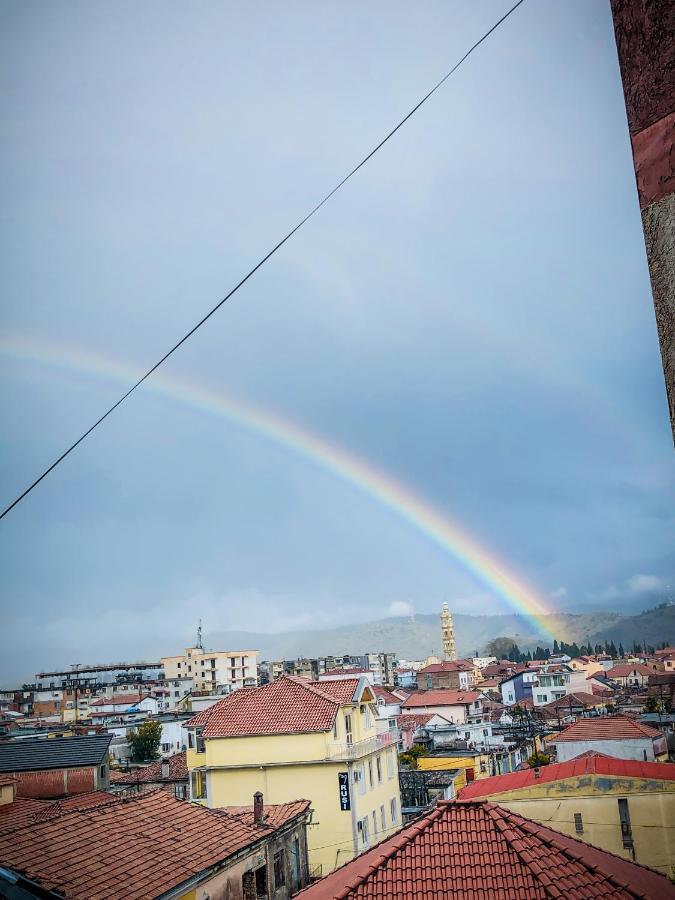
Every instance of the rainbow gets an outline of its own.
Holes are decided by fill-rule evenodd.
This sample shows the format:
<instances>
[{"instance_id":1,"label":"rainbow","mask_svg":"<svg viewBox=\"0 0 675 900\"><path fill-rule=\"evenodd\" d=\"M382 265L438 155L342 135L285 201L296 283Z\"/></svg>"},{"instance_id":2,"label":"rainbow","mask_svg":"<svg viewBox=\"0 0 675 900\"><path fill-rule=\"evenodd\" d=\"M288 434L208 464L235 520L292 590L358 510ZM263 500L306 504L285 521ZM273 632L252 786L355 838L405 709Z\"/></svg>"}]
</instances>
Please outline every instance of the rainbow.
<instances>
[{"instance_id":1,"label":"rainbow","mask_svg":"<svg viewBox=\"0 0 675 900\"><path fill-rule=\"evenodd\" d=\"M201 412L223 418L235 425L284 447L328 471L398 515L448 554L479 582L504 600L517 613L523 616L534 626L536 633L552 637L546 617L557 614L538 594L491 552L483 547L461 527L407 487L344 448L271 411L244 401L236 396L160 372L155 373L144 385L144 389L182 403ZM0 338L0 356L11 361L47 366L112 379L126 386L139 378L139 368L74 346L14 335Z\"/></svg>"}]
</instances>

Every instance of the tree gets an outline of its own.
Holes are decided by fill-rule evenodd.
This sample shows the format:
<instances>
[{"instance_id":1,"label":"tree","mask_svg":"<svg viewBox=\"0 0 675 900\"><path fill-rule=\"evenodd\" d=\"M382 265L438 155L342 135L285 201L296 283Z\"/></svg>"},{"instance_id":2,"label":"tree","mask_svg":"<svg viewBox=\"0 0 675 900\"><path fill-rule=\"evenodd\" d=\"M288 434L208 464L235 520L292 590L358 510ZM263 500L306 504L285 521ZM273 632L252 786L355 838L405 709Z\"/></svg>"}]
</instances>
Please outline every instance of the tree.
<instances>
[{"instance_id":1,"label":"tree","mask_svg":"<svg viewBox=\"0 0 675 900\"><path fill-rule=\"evenodd\" d=\"M625 652L622 643L620 643L619 648L619 656L622 658L626 657L625 656Z\"/></svg>"},{"instance_id":2,"label":"tree","mask_svg":"<svg viewBox=\"0 0 675 900\"><path fill-rule=\"evenodd\" d=\"M133 761L146 761L158 758L162 729L161 723L153 720L149 720L140 724L137 729L131 730L128 734L128 740L131 746Z\"/></svg>"},{"instance_id":3,"label":"tree","mask_svg":"<svg viewBox=\"0 0 675 900\"><path fill-rule=\"evenodd\" d=\"M428 755L428 751L422 744L413 744L408 751L403 752L399 756L400 762L408 766L412 769L418 769L418 757Z\"/></svg>"},{"instance_id":4,"label":"tree","mask_svg":"<svg viewBox=\"0 0 675 900\"><path fill-rule=\"evenodd\" d=\"M550 758L546 753L536 752L528 758L528 765L532 768L536 768L550 764Z\"/></svg>"},{"instance_id":5,"label":"tree","mask_svg":"<svg viewBox=\"0 0 675 900\"><path fill-rule=\"evenodd\" d=\"M506 658L510 658L509 654L510 654L514 645L514 639L510 637L501 636L495 638L488 642L485 649L485 656L495 656L498 660Z\"/></svg>"},{"instance_id":6,"label":"tree","mask_svg":"<svg viewBox=\"0 0 675 900\"><path fill-rule=\"evenodd\" d=\"M560 651L559 646L557 639L554 639L553 646L553 653L554 655L558 655Z\"/></svg>"}]
</instances>

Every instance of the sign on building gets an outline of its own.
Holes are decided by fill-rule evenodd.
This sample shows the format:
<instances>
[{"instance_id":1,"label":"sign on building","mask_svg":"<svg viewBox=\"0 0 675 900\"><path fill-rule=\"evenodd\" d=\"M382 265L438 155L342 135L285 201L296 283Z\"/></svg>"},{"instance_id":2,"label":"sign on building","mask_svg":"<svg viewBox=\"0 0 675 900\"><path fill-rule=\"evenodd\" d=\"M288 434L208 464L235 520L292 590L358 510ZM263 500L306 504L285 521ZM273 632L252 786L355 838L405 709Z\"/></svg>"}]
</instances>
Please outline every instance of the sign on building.
<instances>
[{"instance_id":1,"label":"sign on building","mask_svg":"<svg viewBox=\"0 0 675 900\"><path fill-rule=\"evenodd\" d=\"M349 778L348 772L338 772L340 807L341 811L347 811L351 809Z\"/></svg>"}]
</instances>

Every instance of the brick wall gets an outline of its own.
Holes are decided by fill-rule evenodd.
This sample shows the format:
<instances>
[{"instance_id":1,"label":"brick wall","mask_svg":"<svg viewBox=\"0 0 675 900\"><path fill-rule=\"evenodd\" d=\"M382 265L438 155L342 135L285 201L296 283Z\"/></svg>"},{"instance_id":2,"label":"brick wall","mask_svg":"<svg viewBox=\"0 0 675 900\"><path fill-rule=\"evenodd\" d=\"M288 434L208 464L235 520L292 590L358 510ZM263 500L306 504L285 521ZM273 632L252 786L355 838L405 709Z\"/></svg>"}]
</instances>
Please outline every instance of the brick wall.
<instances>
[{"instance_id":1,"label":"brick wall","mask_svg":"<svg viewBox=\"0 0 675 900\"><path fill-rule=\"evenodd\" d=\"M30 772L21 772L14 775L18 780L17 789L17 797L28 798L47 799L60 797L64 795L82 793L95 790L97 786L96 774L97 767L59 769Z\"/></svg>"}]
</instances>

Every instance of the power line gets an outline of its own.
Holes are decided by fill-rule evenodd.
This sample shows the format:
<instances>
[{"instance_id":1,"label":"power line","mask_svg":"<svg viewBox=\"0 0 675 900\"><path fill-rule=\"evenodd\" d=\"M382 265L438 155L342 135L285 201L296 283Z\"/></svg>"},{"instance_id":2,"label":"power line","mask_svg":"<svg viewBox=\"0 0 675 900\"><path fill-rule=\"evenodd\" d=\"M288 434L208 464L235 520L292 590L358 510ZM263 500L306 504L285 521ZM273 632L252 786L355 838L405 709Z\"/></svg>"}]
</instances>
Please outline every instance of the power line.
<instances>
[{"instance_id":1,"label":"power line","mask_svg":"<svg viewBox=\"0 0 675 900\"><path fill-rule=\"evenodd\" d=\"M457 70L469 57L525 0L518 0L496 23L480 37L460 59L363 159L342 178L272 249L268 251L248 273L143 375L98 419L46 469L0 514L0 520L21 501L113 412L212 316L312 217L320 210L322 206L376 154L420 108Z\"/></svg>"}]
</instances>

